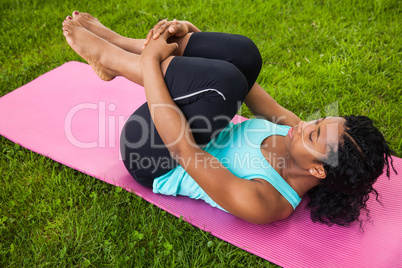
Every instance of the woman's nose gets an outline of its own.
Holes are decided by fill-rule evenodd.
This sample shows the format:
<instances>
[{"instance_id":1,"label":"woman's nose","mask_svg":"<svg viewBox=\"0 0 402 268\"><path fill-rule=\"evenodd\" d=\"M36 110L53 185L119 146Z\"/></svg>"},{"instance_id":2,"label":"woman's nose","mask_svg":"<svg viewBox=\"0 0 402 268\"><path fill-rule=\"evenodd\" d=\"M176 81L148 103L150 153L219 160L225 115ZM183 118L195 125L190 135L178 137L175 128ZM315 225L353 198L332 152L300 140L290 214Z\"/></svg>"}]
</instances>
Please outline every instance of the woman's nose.
<instances>
[{"instance_id":1,"label":"woman's nose","mask_svg":"<svg viewBox=\"0 0 402 268\"><path fill-rule=\"evenodd\" d=\"M304 128L306 123L305 121L300 121L297 127L297 130L298 134L302 134Z\"/></svg>"},{"instance_id":2,"label":"woman's nose","mask_svg":"<svg viewBox=\"0 0 402 268\"><path fill-rule=\"evenodd\" d=\"M299 134L302 134L304 130L308 125L306 121L300 121L299 128Z\"/></svg>"},{"instance_id":3,"label":"woman's nose","mask_svg":"<svg viewBox=\"0 0 402 268\"><path fill-rule=\"evenodd\" d=\"M298 133L301 134L305 131L311 126L313 125L304 121L300 121L299 125L298 126Z\"/></svg>"}]
</instances>

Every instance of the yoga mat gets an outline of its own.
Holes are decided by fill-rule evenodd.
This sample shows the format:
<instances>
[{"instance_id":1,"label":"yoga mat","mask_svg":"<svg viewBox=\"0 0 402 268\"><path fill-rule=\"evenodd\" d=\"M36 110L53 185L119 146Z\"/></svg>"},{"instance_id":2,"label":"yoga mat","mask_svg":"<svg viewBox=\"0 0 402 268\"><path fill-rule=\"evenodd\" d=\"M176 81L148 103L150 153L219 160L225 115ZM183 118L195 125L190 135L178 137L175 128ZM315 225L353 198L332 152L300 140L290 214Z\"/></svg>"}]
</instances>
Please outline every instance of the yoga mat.
<instances>
[{"instance_id":1,"label":"yoga mat","mask_svg":"<svg viewBox=\"0 0 402 268\"><path fill-rule=\"evenodd\" d=\"M394 157L394 164L400 175L392 174L390 181L384 174L376 182L375 187L381 195L382 206L372 197L368 202L368 207L371 211L372 222L364 225L364 233L359 230L359 225L355 224L350 227L328 226L312 222L309 217L309 211L305 209L305 198L291 216L284 220L265 225L251 224L222 211L211 207L202 201L192 200L186 197L175 197L158 195L136 183L127 172L120 158L119 149L119 135L124 123L136 108L145 102L145 95L142 87L120 77L106 83L95 75L89 65L77 62L69 62L43 75L29 83L0 98L0 134L24 147L53 159L63 164L112 184L122 187L140 196L177 217L181 216L190 223L236 246L284 267L402 267L402 203L399 198L402 191L402 159ZM233 121L238 122L246 119L236 116Z\"/></svg>"}]
</instances>

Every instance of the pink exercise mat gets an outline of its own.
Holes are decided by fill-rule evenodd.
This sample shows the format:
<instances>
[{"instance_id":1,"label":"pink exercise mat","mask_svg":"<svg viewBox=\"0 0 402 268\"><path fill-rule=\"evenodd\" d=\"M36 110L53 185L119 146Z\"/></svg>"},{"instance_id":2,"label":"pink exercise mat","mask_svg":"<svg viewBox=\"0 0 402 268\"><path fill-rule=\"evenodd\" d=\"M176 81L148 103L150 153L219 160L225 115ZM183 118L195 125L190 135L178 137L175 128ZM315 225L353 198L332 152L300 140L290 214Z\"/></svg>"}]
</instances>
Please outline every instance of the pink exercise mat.
<instances>
[{"instance_id":1,"label":"pink exercise mat","mask_svg":"<svg viewBox=\"0 0 402 268\"><path fill-rule=\"evenodd\" d=\"M357 224L350 227L327 226L317 223L312 223L309 217L309 211L305 210L306 200L301 203L288 219L265 225L257 225L248 223L218 209L213 208L202 201L192 200L186 197L174 197L158 195L136 183L127 172L120 159L119 148L119 135L124 123L136 108L145 102L145 95L142 87L120 77L110 82L105 82L98 78L87 64L76 62L69 62L45 74L16 90L0 98L0 134L17 143L31 150L51 158L63 164L112 184L122 187L140 196L177 217L182 216L190 223L236 246L284 267L402 267L402 203L398 195L402 194L402 159L394 157L395 168L399 171L399 176L393 173L390 180L384 175L379 178L375 187L381 195L382 206L371 197L367 205L371 211L372 223L365 224L363 234ZM239 122L246 119L236 116L234 121Z\"/></svg>"}]
</instances>

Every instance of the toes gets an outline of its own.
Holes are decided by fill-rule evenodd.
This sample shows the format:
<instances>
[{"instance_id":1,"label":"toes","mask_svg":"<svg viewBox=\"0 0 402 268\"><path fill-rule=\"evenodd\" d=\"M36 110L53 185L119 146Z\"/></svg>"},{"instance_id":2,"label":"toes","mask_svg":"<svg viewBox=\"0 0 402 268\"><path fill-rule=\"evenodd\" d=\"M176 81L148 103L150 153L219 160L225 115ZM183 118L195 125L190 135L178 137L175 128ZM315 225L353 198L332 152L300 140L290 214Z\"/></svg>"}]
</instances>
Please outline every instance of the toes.
<instances>
[{"instance_id":1,"label":"toes","mask_svg":"<svg viewBox=\"0 0 402 268\"><path fill-rule=\"evenodd\" d=\"M75 19L79 19L79 17L80 13L78 11L74 11L72 14Z\"/></svg>"},{"instance_id":2,"label":"toes","mask_svg":"<svg viewBox=\"0 0 402 268\"><path fill-rule=\"evenodd\" d=\"M72 17L71 16L67 16L63 22L63 25L67 23L72 20Z\"/></svg>"},{"instance_id":3,"label":"toes","mask_svg":"<svg viewBox=\"0 0 402 268\"><path fill-rule=\"evenodd\" d=\"M64 27L68 21L69 20L69 16L67 16L63 22L62 24L63 26ZM63 30L65 29L63 27Z\"/></svg>"},{"instance_id":4,"label":"toes","mask_svg":"<svg viewBox=\"0 0 402 268\"><path fill-rule=\"evenodd\" d=\"M62 30L63 28L63 32L68 32L70 29L70 25L68 23L64 23L63 26Z\"/></svg>"},{"instance_id":5,"label":"toes","mask_svg":"<svg viewBox=\"0 0 402 268\"><path fill-rule=\"evenodd\" d=\"M93 16L88 13L82 13L83 18L87 20L95 19Z\"/></svg>"},{"instance_id":6,"label":"toes","mask_svg":"<svg viewBox=\"0 0 402 268\"><path fill-rule=\"evenodd\" d=\"M85 19L84 14L87 14L85 13L81 13L77 11L74 11L73 14L73 18L81 24L85 25L86 21L86 17Z\"/></svg>"},{"instance_id":7,"label":"toes","mask_svg":"<svg viewBox=\"0 0 402 268\"><path fill-rule=\"evenodd\" d=\"M74 20L78 21L81 24L85 24L85 18L83 18L83 14L85 13L81 13L77 11L75 11L74 10L73 15Z\"/></svg>"},{"instance_id":8,"label":"toes","mask_svg":"<svg viewBox=\"0 0 402 268\"><path fill-rule=\"evenodd\" d=\"M72 17L71 16L67 16L63 22L63 24L62 22L63 26L67 25L67 24L71 23L72 19Z\"/></svg>"},{"instance_id":9,"label":"toes","mask_svg":"<svg viewBox=\"0 0 402 268\"><path fill-rule=\"evenodd\" d=\"M70 27L66 24L64 24L62 30L63 28L63 34L66 38L69 34L70 32Z\"/></svg>"},{"instance_id":10,"label":"toes","mask_svg":"<svg viewBox=\"0 0 402 268\"><path fill-rule=\"evenodd\" d=\"M91 15L92 14L86 13L79 13L80 17L87 21L89 21L89 22L93 20L95 21L99 21L99 20Z\"/></svg>"},{"instance_id":11,"label":"toes","mask_svg":"<svg viewBox=\"0 0 402 268\"><path fill-rule=\"evenodd\" d=\"M77 22L73 20L73 19L70 15L66 17L62 24L63 26L62 30L63 28L64 35L68 35L68 34L72 29L75 26L79 26L79 22L78 24Z\"/></svg>"}]
</instances>

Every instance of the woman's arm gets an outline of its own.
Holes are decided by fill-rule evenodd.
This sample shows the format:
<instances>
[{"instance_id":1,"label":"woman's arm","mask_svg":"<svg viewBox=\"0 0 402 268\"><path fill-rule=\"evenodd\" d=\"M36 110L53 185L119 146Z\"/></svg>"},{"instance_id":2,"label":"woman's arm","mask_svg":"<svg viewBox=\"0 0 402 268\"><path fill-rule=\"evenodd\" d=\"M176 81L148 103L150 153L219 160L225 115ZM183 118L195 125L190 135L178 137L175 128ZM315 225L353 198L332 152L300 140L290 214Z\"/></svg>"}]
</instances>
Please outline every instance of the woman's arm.
<instances>
[{"instance_id":1,"label":"woman's arm","mask_svg":"<svg viewBox=\"0 0 402 268\"><path fill-rule=\"evenodd\" d=\"M245 100L246 104L254 115L261 116L275 123L292 126L297 125L301 120L295 114L278 104L262 87L255 83ZM171 21L163 20L156 24L153 29L150 30L146 38L144 45L147 45L151 39L156 39L163 33L167 31L176 37L181 37L190 32L200 32L199 29L188 21L179 21L175 20Z\"/></svg>"},{"instance_id":2,"label":"woman's arm","mask_svg":"<svg viewBox=\"0 0 402 268\"><path fill-rule=\"evenodd\" d=\"M302 120L292 112L288 110L280 105L259 85L255 83L246 98L245 103L254 115L261 116L274 123L279 124L291 126L296 125Z\"/></svg>"},{"instance_id":3,"label":"woman's arm","mask_svg":"<svg viewBox=\"0 0 402 268\"><path fill-rule=\"evenodd\" d=\"M218 204L232 214L248 221L256 223L266 223L281 219L289 215L289 211L284 210L277 198L277 194L268 186L258 180L246 180L237 177L222 165L215 157L196 146L191 130L183 114L173 101L168 91L164 81L160 63L163 59L168 57L176 45L165 42L171 34L164 32L161 37L155 40L151 39L141 55L141 65L146 96L152 118L159 134L169 150L178 162L209 196Z\"/></svg>"}]
</instances>

